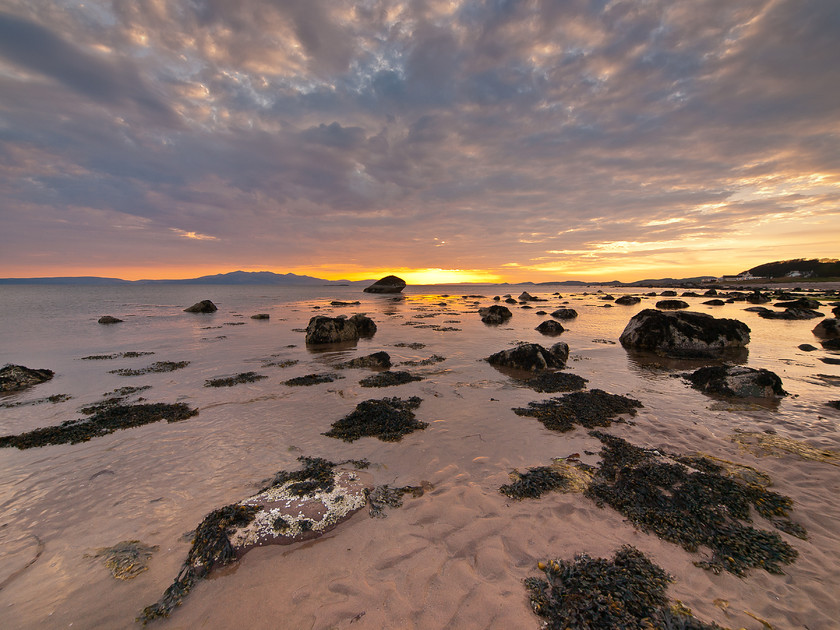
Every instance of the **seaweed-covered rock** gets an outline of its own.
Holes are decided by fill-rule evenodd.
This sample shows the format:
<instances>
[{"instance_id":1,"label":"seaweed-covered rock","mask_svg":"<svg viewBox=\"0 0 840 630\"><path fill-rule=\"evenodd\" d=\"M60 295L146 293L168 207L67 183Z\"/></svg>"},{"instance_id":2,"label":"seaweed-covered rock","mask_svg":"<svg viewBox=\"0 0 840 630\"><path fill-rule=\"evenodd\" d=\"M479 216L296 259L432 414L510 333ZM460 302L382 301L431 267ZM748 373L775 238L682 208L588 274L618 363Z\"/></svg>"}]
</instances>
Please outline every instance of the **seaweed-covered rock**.
<instances>
[{"instance_id":1,"label":"seaweed-covered rock","mask_svg":"<svg viewBox=\"0 0 840 630\"><path fill-rule=\"evenodd\" d=\"M594 472L592 467L579 462L579 454L575 453L566 458L555 458L550 466L541 466L528 469L525 473L520 473L517 469L510 473L511 483L502 485L499 489L500 493L517 500L529 498L538 498L547 492L558 491L566 493L583 493L591 482Z\"/></svg>"},{"instance_id":2,"label":"seaweed-covered rock","mask_svg":"<svg viewBox=\"0 0 840 630\"><path fill-rule=\"evenodd\" d=\"M312 345L334 343L346 341L355 341L362 337L371 337L376 331L376 326L372 319L362 314L356 314L349 318L342 316L337 317L317 316L310 319L306 332L305 342Z\"/></svg>"},{"instance_id":3,"label":"seaweed-covered rock","mask_svg":"<svg viewBox=\"0 0 840 630\"><path fill-rule=\"evenodd\" d=\"M150 373L163 373L185 368L190 364L190 361L181 361L177 362L167 361L158 361L144 368L130 369L132 368L125 368L109 371L109 373L116 374L122 376L138 376Z\"/></svg>"},{"instance_id":4,"label":"seaweed-covered rock","mask_svg":"<svg viewBox=\"0 0 840 630\"><path fill-rule=\"evenodd\" d=\"M333 382L344 377L331 373L322 373L324 374L313 373L289 379L283 382L286 386L310 386L325 383Z\"/></svg>"},{"instance_id":5,"label":"seaweed-covered rock","mask_svg":"<svg viewBox=\"0 0 840 630\"><path fill-rule=\"evenodd\" d=\"M809 309L796 307L788 308L781 312L777 311L766 310L759 313L759 316L765 319L798 320L805 320L823 317L825 316L817 311Z\"/></svg>"},{"instance_id":6,"label":"seaweed-covered rock","mask_svg":"<svg viewBox=\"0 0 840 630\"><path fill-rule=\"evenodd\" d=\"M532 378L524 382L526 386L538 392L548 393L569 392L583 389L588 380L578 375L565 372L555 371L557 372L543 372Z\"/></svg>"},{"instance_id":7,"label":"seaweed-covered rock","mask_svg":"<svg viewBox=\"0 0 840 630\"><path fill-rule=\"evenodd\" d=\"M249 372L240 373L232 377L224 377L213 379L206 379L204 386L207 387L231 387L240 384L254 382L268 378L265 376L251 371Z\"/></svg>"},{"instance_id":8,"label":"seaweed-covered rock","mask_svg":"<svg viewBox=\"0 0 840 630\"><path fill-rule=\"evenodd\" d=\"M362 379L359 384L363 387L384 387L393 386L423 380L422 377L413 375L406 371L385 371Z\"/></svg>"},{"instance_id":9,"label":"seaweed-covered rock","mask_svg":"<svg viewBox=\"0 0 840 630\"><path fill-rule=\"evenodd\" d=\"M478 312L483 323L491 325L496 325L504 323L512 317L512 312L507 307L499 305L491 305L490 307L480 308Z\"/></svg>"},{"instance_id":10,"label":"seaweed-covered rock","mask_svg":"<svg viewBox=\"0 0 840 630\"><path fill-rule=\"evenodd\" d=\"M705 623L697 619L685 608L677 604L669 605L667 595L668 584L672 579L665 571L647 559L642 552L631 546L624 546L614 554L613 559L593 558L581 553L570 562L560 559L538 563L538 568L544 572L545 579L530 577L525 580L533 611L545 620L543 627L547 630L603 630L607 629L646 630L657 628L668 630L722 630L719 625Z\"/></svg>"},{"instance_id":11,"label":"seaweed-covered rock","mask_svg":"<svg viewBox=\"0 0 840 630\"><path fill-rule=\"evenodd\" d=\"M99 324L105 324L105 325L109 324L122 323L124 320L108 315L99 318L98 321Z\"/></svg>"},{"instance_id":12,"label":"seaweed-covered rock","mask_svg":"<svg viewBox=\"0 0 840 630\"><path fill-rule=\"evenodd\" d=\"M429 482L423 482L418 486L414 486L392 487L386 484L376 487L372 490L367 491L367 499L369 507L369 513L371 518L386 518L385 507L395 508L401 507L403 503L403 496L409 494L415 498L422 497L426 490L431 490L434 486Z\"/></svg>"},{"instance_id":13,"label":"seaweed-covered rock","mask_svg":"<svg viewBox=\"0 0 840 630\"><path fill-rule=\"evenodd\" d=\"M576 310L571 308L561 308L556 310L549 315L557 319L564 320L572 319L577 318L578 314Z\"/></svg>"},{"instance_id":14,"label":"seaweed-covered rock","mask_svg":"<svg viewBox=\"0 0 840 630\"><path fill-rule=\"evenodd\" d=\"M212 313L218 310L217 306L210 300L203 300L183 310L184 312L195 313Z\"/></svg>"},{"instance_id":15,"label":"seaweed-covered rock","mask_svg":"<svg viewBox=\"0 0 840 630\"><path fill-rule=\"evenodd\" d=\"M540 323L535 329L542 334L552 336L558 335L565 331L565 329L559 322L552 320L547 320Z\"/></svg>"},{"instance_id":16,"label":"seaweed-covered rock","mask_svg":"<svg viewBox=\"0 0 840 630\"><path fill-rule=\"evenodd\" d=\"M666 310L675 310L689 308L689 304L682 300L660 300L662 301L657 301L655 305L657 309Z\"/></svg>"},{"instance_id":17,"label":"seaweed-covered rock","mask_svg":"<svg viewBox=\"0 0 840 630\"><path fill-rule=\"evenodd\" d=\"M620 337L620 342L625 348L650 351L666 356L676 358L705 357L718 357L729 351L743 349L750 341L750 328L740 321L732 319L715 318L707 314L688 311L666 312L654 309L646 309L633 316Z\"/></svg>"},{"instance_id":18,"label":"seaweed-covered rock","mask_svg":"<svg viewBox=\"0 0 840 630\"><path fill-rule=\"evenodd\" d=\"M586 392L574 392L558 398L529 403L527 408L514 408L513 410L517 415L535 417L548 429L563 432L572 430L577 424L588 428L609 426L620 414L636 415L636 409L643 406L641 402L632 398L611 394L599 389L594 389Z\"/></svg>"},{"instance_id":19,"label":"seaweed-covered rock","mask_svg":"<svg viewBox=\"0 0 840 630\"><path fill-rule=\"evenodd\" d=\"M330 437L334 437L350 442L366 436L376 437L383 441L399 441L405 435L418 430L425 429L429 424L415 420L413 410L417 408L423 400L415 396L405 400L398 398L372 399L360 402L350 414L332 424L332 428L323 434Z\"/></svg>"},{"instance_id":20,"label":"seaweed-covered rock","mask_svg":"<svg viewBox=\"0 0 840 630\"><path fill-rule=\"evenodd\" d=\"M266 320L270 319L270 314L264 313L260 313L252 315L251 314L250 318L256 320Z\"/></svg>"},{"instance_id":21,"label":"seaweed-covered rock","mask_svg":"<svg viewBox=\"0 0 840 630\"><path fill-rule=\"evenodd\" d=\"M364 292L382 294L400 293L406 287L406 282L397 276L390 275L380 279L373 284L364 289Z\"/></svg>"},{"instance_id":22,"label":"seaweed-covered rock","mask_svg":"<svg viewBox=\"0 0 840 630\"><path fill-rule=\"evenodd\" d=\"M727 396L761 398L773 398L787 395L782 386L782 382L778 375L766 369L756 369L743 366L717 366L703 367L684 377L691 382L692 387L706 393Z\"/></svg>"},{"instance_id":23,"label":"seaweed-covered rock","mask_svg":"<svg viewBox=\"0 0 840 630\"><path fill-rule=\"evenodd\" d=\"M32 369L21 365L7 364L0 371L0 392L13 392L22 390L47 381L53 378L54 372L48 369Z\"/></svg>"},{"instance_id":24,"label":"seaweed-covered rock","mask_svg":"<svg viewBox=\"0 0 840 630\"><path fill-rule=\"evenodd\" d=\"M833 318L828 318L821 321L812 331L814 335L821 338L832 339L840 338L840 320Z\"/></svg>"},{"instance_id":25,"label":"seaweed-covered rock","mask_svg":"<svg viewBox=\"0 0 840 630\"><path fill-rule=\"evenodd\" d=\"M355 358L345 362L339 363L336 367L340 369L355 368L386 369L390 368L392 364L390 356L386 351L380 351L369 355Z\"/></svg>"},{"instance_id":26,"label":"seaweed-covered rock","mask_svg":"<svg viewBox=\"0 0 840 630\"><path fill-rule=\"evenodd\" d=\"M486 359L491 365L507 368L532 371L541 370L549 368L564 368L568 352L568 344L555 344L550 351L539 344L525 343L512 348L495 353ZM566 350L566 357L563 357L562 352L564 345Z\"/></svg>"},{"instance_id":27,"label":"seaweed-covered rock","mask_svg":"<svg viewBox=\"0 0 840 630\"><path fill-rule=\"evenodd\" d=\"M615 303L619 305L633 305L637 304L641 302L641 298L636 296L626 295L620 297L615 300Z\"/></svg>"}]
</instances>

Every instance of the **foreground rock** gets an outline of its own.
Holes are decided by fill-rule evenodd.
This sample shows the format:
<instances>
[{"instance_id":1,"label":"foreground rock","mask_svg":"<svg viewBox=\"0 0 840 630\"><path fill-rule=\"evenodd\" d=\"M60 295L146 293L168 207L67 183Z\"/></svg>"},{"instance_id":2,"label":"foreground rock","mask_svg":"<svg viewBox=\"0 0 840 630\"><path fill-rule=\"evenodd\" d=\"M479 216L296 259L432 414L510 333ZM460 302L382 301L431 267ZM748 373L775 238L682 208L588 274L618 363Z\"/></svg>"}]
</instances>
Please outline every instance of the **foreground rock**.
<instances>
[{"instance_id":1,"label":"foreground rock","mask_svg":"<svg viewBox=\"0 0 840 630\"><path fill-rule=\"evenodd\" d=\"M828 318L820 322L812 331L815 336L826 339L833 339L840 338L840 321L836 318Z\"/></svg>"},{"instance_id":2,"label":"foreground rock","mask_svg":"<svg viewBox=\"0 0 840 630\"><path fill-rule=\"evenodd\" d=\"M406 287L406 282L397 276L389 275L375 282L375 283L364 289L364 292L370 293L385 294L399 293Z\"/></svg>"},{"instance_id":3,"label":"foreground rock","mask_svg":"<svg viewBox=\"0 0 840 630\"><path fill-rule=\"evenodd\" d=\"M654 352L663 356L675 358L718 357L729 351L743 349L750 342L750 328L741 322L733 319L715 318L711 315L689 311L668 312L652 309L645 309L632 318L621 335L620 342L626 348Z\"/></svg>"},{"instance_id":4,"label":"foreground rock","mask_svg":"<svg viewBox=\"0 0 840 630\"><path fill-rule=\"evenodd\" d=\"M197 313L212 313L218 310L216 306L212 301L208 300L203 300L185 309L184 308L184 312Z\"/></svg>"},{"instance_id":5,"label":"foreground rock","mask_svg":"<svg viewBox=\"0 0 840 630\"><path fill-rule=\"evenodd\" d=\"M521 344L513 348L498 352L485 359L493 366L530 371L544 370L550 368L563 368L568 358L569 350L568 344L559 342L548 349L538 344L529 343Z\"/></svg>"},{"instance_id":6,"label":"foreground rock","mask_svg":"<svg viewBox=\"0 0 840 630\"><path fill-rule=\"evenodd\" d=\"M778 375L766 369L756 369L743 366L713 366L701 368L691 374L684 377L691 382L693 388L711 394L744 398L773 398L788 395L782 387L782 382Z\"/></svg>"},{"instance_id":7,"label":"foreground rock","mask_svg":"<svg viewBox=\"0 0 840 630\"><path fill-rule=\"evenodd\" d=\"M536 327L537 331L544 335L555 336L560 334L566 330L559 322L551 320L544 321Z\"/></svg>"},{"instance_id":8,"label":"foreground rock","mask_svg":"<svg viewBox=\"0 0 840 630\"><path fill-rule=\"evenodd\" d=\"M121 323L125 321L109 315L99 317L98 322L100 324L110 324Z\"/></svg>"},{"instance_id":9,"label":"foreground rock","mask_svg":"<svg viewBox=\"0 0 840 630\"><path fill-rule=\"evenodd\" d=\"M377 329L373 320L363 314L356 314L349 318L342 316L337 317L319 316L311 318L307 327L305 340L306 344L324 344L348 341L355 341L362 337L368 337L373 336Z\"/></svg>"},{"instance_id":10,"label":"foreground rock","mask_svg":"<svg viewBox=\"0 0 840 630\"><path fill-rule=\"evenodd\" d=\"M0 369L0 392L13 392L22 390L44 382L53 378L54 372L48 369L32 369L19 365L9 364Z\"/></svg>"},{"instance_id":11,"label":"foreground rock","mask_svg":"<svg viewBox=\"0 0 840 630\"><path fill-rule=\"evenodd\" d=\"M499 305L494 305L484 308L480 308L478 312L483 323L490 325L496 325L504 323L512 317L512 313L507 307Z\"/></svg>"}]
</instances>

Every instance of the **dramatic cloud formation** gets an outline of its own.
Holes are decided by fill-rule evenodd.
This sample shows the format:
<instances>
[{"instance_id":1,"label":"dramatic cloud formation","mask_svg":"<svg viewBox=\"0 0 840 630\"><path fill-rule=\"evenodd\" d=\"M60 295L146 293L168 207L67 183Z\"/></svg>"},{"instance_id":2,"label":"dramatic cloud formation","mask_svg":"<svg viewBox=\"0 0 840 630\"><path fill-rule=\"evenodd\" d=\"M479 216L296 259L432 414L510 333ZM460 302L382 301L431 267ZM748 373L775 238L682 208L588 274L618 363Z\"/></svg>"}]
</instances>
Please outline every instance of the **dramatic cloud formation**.
<instances>
[{"instance_id":1,"label":"dramatic cloud formation","mask_svg":"<svg viewBox=\"0 0 840 630\"><path fill-rule=\"evenodd\" d=\"M0 10L0 276L97 274L127 277L181 277L239 269L292 271L325 277L368 277L395 270L426 270L424 275L507 280L610 279L733 273L772 259L837 256L840 239L840 14L836 0L345 0L57 0L47 3L6 0Z\"/></svg>"}]
</instances>

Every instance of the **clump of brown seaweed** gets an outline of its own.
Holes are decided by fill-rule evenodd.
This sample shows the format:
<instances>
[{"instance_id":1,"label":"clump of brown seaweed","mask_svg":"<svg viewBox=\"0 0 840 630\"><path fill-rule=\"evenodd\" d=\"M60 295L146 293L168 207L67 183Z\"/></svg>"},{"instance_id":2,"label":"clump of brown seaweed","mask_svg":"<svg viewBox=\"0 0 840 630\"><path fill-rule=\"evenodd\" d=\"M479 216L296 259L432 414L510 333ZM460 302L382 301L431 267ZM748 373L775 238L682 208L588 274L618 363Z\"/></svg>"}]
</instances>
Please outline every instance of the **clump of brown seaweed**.
<instances>
[{"instance_id":1,"label":"clump of brown seaweed","mask_svg":"<svg viewBox=\"0 0 840 630\"><path fill-rule=\"evenodd\" d=\"M572 562L560 559L537 564L545 575L545 579L533 577L524 580L534 612L545 620L544 628L548 630L600 630L606 628L619 628L627 630L649 630L653 628L695 630L713 630L721 628L715 624L708 624L694 618L687 609L678 605L669 605L666 588L672 580L665 571L650 561L642 552L631 546L623 546L611 559L593 558L585 554L578 555Z\"/></svg>"},{"instance_id":2,"label":"clump of brown seaweed","mask_svg":"<svg viewBox=\"0 0 840 630\"><path fill-rule=\"evenodd\" d=\"M357 405L353 412L332 424L332 428L323 434L330 437L335 437L350 442L366 436L376 437L383 441L400 441L404 435L428 427L427 423L416 420L413 410L417 408L423 400L418 397L414 396L405 400L399 398L371 399L362 402Z\"/></svg>"},{"instance_id":3,"label":"clump of brown seaweed","mask_svg":"<svg viewBox=\"0 0 840 630\"><path fill-rule=\"evenodd\" d=\"M840 466L840 451L816 448L804 442L774 434L754 432L737 432L730 439L738 444L740 448L760 457L765 456L781 457L787 455L795 456L803 460L815 461Z\"/></svg>"},{"instance_id":4,"label":"clump of brown seaweed","mask_svg":"<svg viewBox=\"0 0 840 630\"><path fill-rule=\"evenodd\" d=\"M386 518L385 507L396 508L401 507L403 503L403 495L410 494L413 498L418 498L423 496L426 490L430 490L434 487L428 482L424 482L417 486L390 487L388 484L375 487L373 490L366 491L366 495L369 508L369 514L371 518Z\"/></svg>"},{"instance_id":5,"label":"clump of brown seaweed","mask_svg":"<svg viewBox=\"0 0 840 630\"><path fill-rule=\"evenodd\" d=\"M584 492L589 485L594 474L594 468L580 462L577 453L566 458L556 458L550 466L542 466L530 468L524 473L514 470L510 475L512 483L503 485L499 489L501 493L513 499L537 498L550 491L573 492Z\"/></svg>"},{"instance_id":6,"label":"clump of brown seaweed","mask_svg":"<svg viewBox=\"0 0 840 630\"><path fill-rule=\"evenodd\" d=\"M585 384L589 381L579 375L558 371L556 372L546 372L538 375L525 381L526 386L538 392L547 393L570 392L584 389Z\"/></svg>"},{"instance_id":7,"label":"clump of brown seaweed","mask_svg":"<svg viewBox=\"0 0 840 630\"><path fill-rule=\"evenodd\" d=\"M391 371L389 370L360 379L360 385L363 387L384 387L400 385L415 381L423 380L422 377L413 375L406 371Z\"/></svg>"},{"instance_id":8,"label":"clump of brown seaweed","mask_svg":"<svg viewBox=\"0 0 840 630\"><path fill-rule=\"evenodd\" d=\"M104 556L104 564L111 572L114 578L125 580L131 579L148 569L148 563L153 553L159 550L159 546L149 546L136 539L127 541L122 541L111 547L97 549L95 553L87 557L99 558Z\"/></svg>"},{"instance_id":9,"label":"clump of brown seaweed","mask_svg":"<svg viewBox=\"0 0 840 630\"><path fill-rule=\"evenodd\" d=\"M665 458L657 451L637 447L620 438L594 430L591 434L603 443L598 471L585 494L601 505L608 504L625 516L638 527L693 552L703 546L712 550L711 558L694 564L718 573L724 570L742 576L752 568L762 568L771 573L782 574L781 564L791 564L799 553L778 534L751 527L751 506L778 529L801 538L806 538L805 528L787 518L793 502L790 498L768 490L763 484L745 482L740 475L729 475L723 465L703 456Z\"/></svg>"},{"instance_id":10,"label":"clump of brown seaweed","mask_svg":"<svg viewBox=\"0 0 840 630\"><path fill-rule=\"evenodd\" d=\"M268 378L268 377L252 371L246 372L240 373L232 377L222 377L214 379L206 379L204 385L206 387L231 387L240 384L254 382Z\"/></svg>"},{"instance_id":11,"label":"clump of brown seaweed","mask_svg":"<svg viewBox=\"0 0 840 630\"><path fill-rule=\"evenodd\" d=\"M144 368L134 369L125 368L110 371L108 372L122 376L137 376L152 373L163 373L173 371L187 367L191 361L181 361L177 362L165 361L160 361L152 364Z\"/></svg>"},{"instance_id":12,"label":"clump of brown seaweed","mask_svg":"<svg viewBox=\"0 0 840 630\"><path fill-rule=\"evenodd\" d=\"M286 386L310 386L318 384L334 382L335 380L345 378L337 374L331 373L320 374L314 373L288 379L284 383Z\"/></svg>"},{"instance_id":13,"label":"clump of brown seaweed","mask_svg":"<svg viewBox=\"0 0 840 630\"><path fill-rule=\"evenodd\" d=\"M151 351L127 351L129 352L115 353L104 355L91 355L80 358L83 360L110 360L120 358L134 358L156 354Z\"/></svg>"},{"instance_id":14,"label":"clump of brown seaweed","mask_svg":"<svg viewBox=\"0 0 840 630\"><path fill-rule=\"evenodd\" d=\"M569 431L579 424L587 428L606 427L620 414L636 415L636 408L644 406L640 402L634 399L618 395L610 394L599 389L595 389L585 392L576 392L546 401L530 402L527 408L513 408L516 415L536 417L548 429L563 432Z\"/></svg>"}]
</instances>

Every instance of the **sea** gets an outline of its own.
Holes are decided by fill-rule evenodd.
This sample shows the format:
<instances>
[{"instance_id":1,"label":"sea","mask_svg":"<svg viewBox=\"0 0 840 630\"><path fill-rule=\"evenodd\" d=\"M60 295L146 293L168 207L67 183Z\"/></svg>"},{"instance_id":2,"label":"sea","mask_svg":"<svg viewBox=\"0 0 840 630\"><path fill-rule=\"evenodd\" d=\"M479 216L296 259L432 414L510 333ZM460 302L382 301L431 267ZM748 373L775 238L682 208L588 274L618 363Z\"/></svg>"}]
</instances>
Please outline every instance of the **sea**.
<instances>
[{"instance_id":1,"label":"sea","mask_svg":"<svg viewBox=\"0 0 840 630\"><path fill-rule=\"evenodd\" d=\"M190 533L211 510L248 498L279 470L295 470L301 456L369 460L371 484L416 485L425 482L432 490L375 520L362 512L323 537L310 542L257 549L198 584L170 618L151 623L161 628L539 628L522 583L543 559L610 554L625 543L640 547L674 577L670 594L704 620L735 628L840 628L840 471L836 463L803 458L802 453L750 451L737 441L738 434L779 436L826 453L840 451L840 412L826 404L840 399L840 366L822 361L839 355L822 349L812 331L817 321L761 320L743 301L708 307L708 297L682 297L694 311L741 320L752 329L745 365L775 371L789 395L772 401L716 399L691 388L682 375L709 363L631 354L617 342L631 316L662 298L646 297L637 306L616 306L614 297L665 290L598 286L466 285L408 286L400 296L367 294L356 286L133 286L0 286L0 363L54 370L55 378L22 392L0 396L0 435L15 434L85 417L81 410L125 387L144 387L131 400L187 404L199 413L178 423L161 422L124 430L76 444L0 450L0 628L133 628L143 607L155 602L177 575L189 549ZM794 498L792 517L810 532L807 541L786 536L800 555L780 576L756 570L745 577L707 572L693 563L704 558L639 530L620 515L580 495L554 493L537 500L515 501L498 492L511 473L574 454L596 465L600 443L583 428L559 434L512 409L560 395L537 393L515 374L498 371L484 359L519 342L550 344L566 341L571 352L566 370L587 379L587 387L637 399L644 407L607 430L637 445L673 453L703 453L755 467L771 476L776 491ZM322 434L366 399L421 397L416 416L429 427L391 443L368 437L349 444ZM306 347L304 330L312 316L367 314L377 325L375 336L339 346ZM420 376L422 380L379 390L359 385L370 369L336 369L338 362L380 351L387 352L396 368ZM98 553L122 541L139 541L154 549L147 569L129 580L115 580ZM498 327L482 324L477 310L526 291L541 301L510 305L514 317ZM544 337L535 327L562 306L579 312L559 337ZM253 371L268 378L231 387L207 387L206 381ZM157 361L189 362L172 372L121 375L118 370L145 368ZM293 376L334 373L337 380L310 386L286 385ZM183 309L207 298L219 307L213 314L189 314ZM108 326L96 322L105 314L124 320Z\"/></svg>"}]
</instances>

